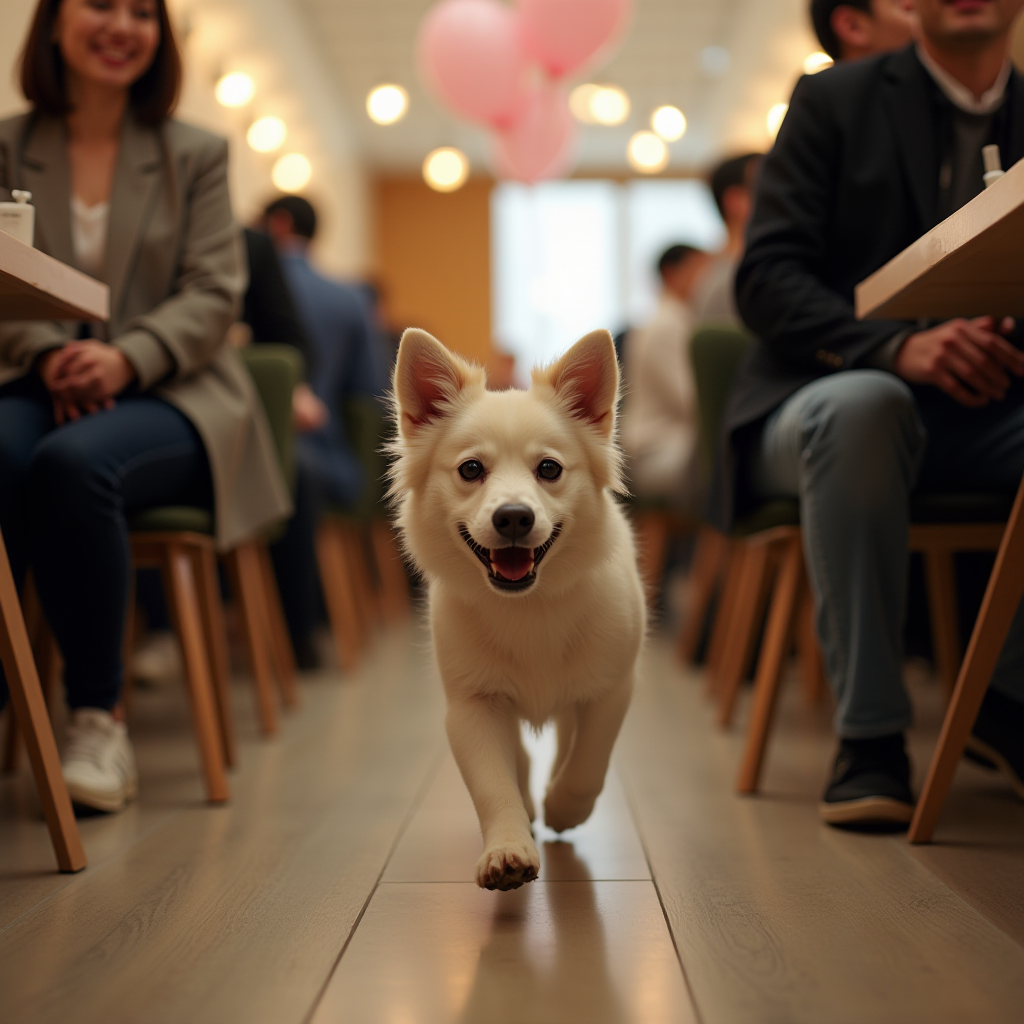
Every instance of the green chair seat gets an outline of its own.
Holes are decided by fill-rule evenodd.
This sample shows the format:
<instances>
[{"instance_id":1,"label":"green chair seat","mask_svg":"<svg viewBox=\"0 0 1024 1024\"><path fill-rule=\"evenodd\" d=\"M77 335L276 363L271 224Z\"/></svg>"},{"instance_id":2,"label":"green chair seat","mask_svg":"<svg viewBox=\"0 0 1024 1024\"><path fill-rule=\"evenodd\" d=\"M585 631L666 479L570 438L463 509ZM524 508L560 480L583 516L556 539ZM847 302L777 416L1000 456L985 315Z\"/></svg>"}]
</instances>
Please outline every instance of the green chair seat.
<instances>
[{"instance_id":1,"label":"green chair seat","mask_svg":"<svg viewBox=\"0 0 1024 1024\"><path fill-rule=\"evenodd\" d=\"M215 531L213 512L206 509L182 506L168 506L154 508L140 513L129 520L129 529L133 533L176 532L188 532L212 536Z\"/></svg>"}]
</instances>

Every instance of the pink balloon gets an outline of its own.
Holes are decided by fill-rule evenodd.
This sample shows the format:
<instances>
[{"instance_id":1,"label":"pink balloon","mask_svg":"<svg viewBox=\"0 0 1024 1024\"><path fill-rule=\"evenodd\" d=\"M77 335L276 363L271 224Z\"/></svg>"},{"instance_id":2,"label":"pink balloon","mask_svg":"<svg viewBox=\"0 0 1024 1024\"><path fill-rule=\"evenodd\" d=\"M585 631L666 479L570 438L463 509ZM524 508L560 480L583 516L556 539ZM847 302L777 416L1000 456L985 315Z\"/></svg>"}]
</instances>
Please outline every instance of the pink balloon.
<instances>
[{"instance_id":1,"label":"pink balloon","mask_svg":"<svg viewBox=\"0 0 1024 1024\"><path fill-rule=\"evenodd\" d=\"M546 83L535 88L524 111L514 124L496 136L495 163L499 176L529 183L560 176L570 168L576 126L570 115L564 90Z\"/></svg>"},{"instance_id":2,"label":"pink balloon","mask_svg":"<svg viewBox=\"0 0 1024 1024\"><path fill-rule=\"evenodd\" d=\"M579 69L615 38L625 25L633 0L517 0L528 54L539 62L554 78L564 77Z\"/></svg>"},{"instance_id":3,"label":"pink balloon","mask_svg":"<svg viewBox=\"0 0 1024 1024\"><path fill-rule=\"evenodd\" d=\"M500 129L511 123L523 108L528 94L528 65L516 13L496 0L442 0L424 18L419 32L418 49L421 72L432 90L459 115Z\"/></svg>"}]
</instances>

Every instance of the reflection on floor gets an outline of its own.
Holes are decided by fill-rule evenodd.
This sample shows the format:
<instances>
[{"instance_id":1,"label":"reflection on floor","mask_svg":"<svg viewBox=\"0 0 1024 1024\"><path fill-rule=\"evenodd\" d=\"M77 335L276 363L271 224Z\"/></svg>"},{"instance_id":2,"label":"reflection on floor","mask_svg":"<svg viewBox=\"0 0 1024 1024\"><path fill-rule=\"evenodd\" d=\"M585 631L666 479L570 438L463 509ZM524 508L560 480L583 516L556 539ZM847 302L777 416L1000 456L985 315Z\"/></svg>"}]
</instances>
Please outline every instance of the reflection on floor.
<instances>
[{"instance_id":1,"label":"reflection on floor","mask_svg":"<svg viewBox=\"0 0 1024 1024\"><path fill-rule=\"evenodd\" d=\"M606 790L591 821L562 840L541 828L542 880L511 894L480 892L470 879L480 843L473 810L443 739L443 701L420 633L382 635L373 658L350 679L325 672L306 678L303 703L273 742L259 740L249 692L240 680L234 696L243 743L230 806L204 807L183 693L176 688L138 693L131 725L140 754L143 796L125 815L82 822L90 868L78 877L57 876L26 772L0 783L0 1017L15 1024L57 1021L417 1024L539 1024L797 1022L1018 1022L1024 1002L1024 808L996 778L967 765L960 770L934 846L911 849L901 837L849 835L819 826L814 811L831 753L827 706L806 708L796 686L787 689L760 799L732 796L740 735L716 732L698 680L675 667L667 643L652 643ZM942 714L936 687L923 679L913 687L920 720L913 742L921 775ZM552 743L533 736L535 790L541 791Z\"/></svg>"}]
</instances>

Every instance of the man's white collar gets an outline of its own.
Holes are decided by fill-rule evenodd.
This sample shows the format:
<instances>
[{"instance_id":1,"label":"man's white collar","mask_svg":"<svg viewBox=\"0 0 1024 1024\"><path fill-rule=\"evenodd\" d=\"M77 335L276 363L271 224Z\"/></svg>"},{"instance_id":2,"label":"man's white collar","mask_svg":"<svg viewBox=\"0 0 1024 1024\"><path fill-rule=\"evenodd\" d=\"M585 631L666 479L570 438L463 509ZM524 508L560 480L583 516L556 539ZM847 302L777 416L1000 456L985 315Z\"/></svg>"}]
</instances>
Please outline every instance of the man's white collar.
<instances>
[{"instance_id":1,"label":"man's white collar","mask_svg":"<svg viewBox=\"0 0 1024 1024\"><path fill-rule=\"evenodd\" d=\"M976 99L971 91L938 64L919 43L915 49L919 59L946 97L958 108L967 113L978 115L987 115L993 113L1002 103L1011 71L1011 62L1007 57L993 86L982 95L980 99Z\"/></svg>"}]
</instances>

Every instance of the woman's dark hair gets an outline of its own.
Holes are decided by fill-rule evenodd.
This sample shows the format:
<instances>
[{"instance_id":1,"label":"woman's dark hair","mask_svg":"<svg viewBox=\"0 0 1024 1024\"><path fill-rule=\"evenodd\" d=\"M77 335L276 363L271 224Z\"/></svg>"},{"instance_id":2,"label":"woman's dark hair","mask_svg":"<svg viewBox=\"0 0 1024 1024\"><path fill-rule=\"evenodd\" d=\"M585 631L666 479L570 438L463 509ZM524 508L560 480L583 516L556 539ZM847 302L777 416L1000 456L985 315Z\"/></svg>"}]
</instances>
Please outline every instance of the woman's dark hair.
<instances>
[{"instance_id":1,"label":"woman's dark hair","mask_svg":"<svg viewBox=\"0 0 1024 1024\"><path fill-rule=\"evenodd\" d=\"M20 84L24 95L35 109L53 115L64 115L73 109L67 95L64 62L57 43L53 41L55 23L62 0L39 0L20 58ZM172 113L177 103L182 80L182 63L169 17L165 0L155 0L156 14L159 23L160 39L151 65L131 87L130 100L132 108L139 120L148 125L158 125Z\"/></svg>"}]
</instances>

